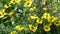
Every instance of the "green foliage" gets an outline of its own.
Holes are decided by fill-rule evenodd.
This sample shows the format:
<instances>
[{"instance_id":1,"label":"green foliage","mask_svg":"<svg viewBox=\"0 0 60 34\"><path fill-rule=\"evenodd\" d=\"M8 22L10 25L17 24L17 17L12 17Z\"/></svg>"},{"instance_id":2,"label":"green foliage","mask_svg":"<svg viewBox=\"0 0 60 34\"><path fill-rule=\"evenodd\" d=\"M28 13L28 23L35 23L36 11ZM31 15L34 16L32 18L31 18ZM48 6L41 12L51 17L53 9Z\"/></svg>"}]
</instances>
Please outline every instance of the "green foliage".
<instances>
[{"instance_id":1,"label":"green foliage","mask_svg":"<svg viewBox=\"0 0 60 34\"><path fill-rule=\"evenodd\" d=\"M21 1L20 0L0 0L0 34L60 34L60 1L59 0L21 0ZM44 30L45 28L44 27L45 25L48 25L49 27L47 27L47 29L48 31ZM48 24L48 22L51 22L52 24L51 26ZM50 21L48 21L48 17ZM33 24L29 26L29 24ZM36 22L38 20L38 23ZM42 21L42 24L41 24L41 21ZM45 17L47 18L45 19ZM57 19L55 20L55 18ZM36 29L36 27L38 28ZM50 30L48 30L50 28ZM48 15L46 16L46 15ZM50 16L50 18L49 17ZM42 18L42 17L44 17ZM50 19L51 18L51 20ZM57 21L57 23L56 22ZM54 20L54 21L53 20ZM53 22L52 21L53 21ZM57 24L58 24L58 25ZM21 26L21 27L20 27ZM35 31L36 30L36 31Z\"/></svg>"}]
</instances>

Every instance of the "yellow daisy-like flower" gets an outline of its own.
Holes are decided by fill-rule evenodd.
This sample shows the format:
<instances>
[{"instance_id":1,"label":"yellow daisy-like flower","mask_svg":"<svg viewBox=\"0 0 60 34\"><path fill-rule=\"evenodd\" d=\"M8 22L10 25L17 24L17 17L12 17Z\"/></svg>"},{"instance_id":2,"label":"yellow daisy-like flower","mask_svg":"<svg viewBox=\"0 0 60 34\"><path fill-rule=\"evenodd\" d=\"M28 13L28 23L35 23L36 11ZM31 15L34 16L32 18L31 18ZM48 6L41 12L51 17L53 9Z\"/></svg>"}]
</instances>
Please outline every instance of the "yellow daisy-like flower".
<instances>
[{"instance_id":1,"label":"yellow daisy-like flower","mask_svg":"<svg viewBox=\"0 0 60 34\"><path fill-rule=\"evenodd\" d=\"M12 0L9 2L13 4L21 2L21 0Z\"/></svg>"},{"instance_id":2,"label":"yellow daisy-like flower","mask_svg":"<svg viewBox=\"0 0 60 34\"><path fill-rule=\"evenodd\" d=\"M52 16L51 17L49 20L49 22L53 22L57 20L59 18Z\"/></svg>"},{"instance_id":3,"label":"yellow daisy-like flower","mask_svg":"<svg viewBox=\"0 0 60 34\"><path fill-rule=\"evenodd\" d=\"M60 20L58 18L54 23L54 25L59 26L60 26Z\"/></svg>"},{"instance_id":4,"label":"yellow daisy-like flower","mask_svg":"<svg viewBox=\"0 0 60 34\"><path fill-rule=\"evenodd\" d=\"M16 31L13 31L9 34L16 34Z\"/></svg>"},{"instance_id":5,"label":"yellow daisy-like flower","mask_svg":"<svg viewBox=\"0 0 60 34\"><path fill-rule=\"evenodd\" d=\"M45 29L43 30L47 32L50 31L51 27L50 29L50 26L46 25L44 25L43 29Z\"/></svg>"},{"instance_id":6,"label":"yellow daisy-like flower","mask_svg":"<svg viewBox=\"0 0 60 34\"><path fill-rule=\"evenodd\" d=\"M9 16L14 17L14 11L12 10L9 14Z\"/></svg>"},{"instance_id":7,"label":"yellow daisy-like flower","mask_svg":"<svg viewBox=\"0 0 60 34\"><path fill-rule=\"evenodd\" d=\"M31 1L25 1L24 6L25 7L30 7L32 3Z\"/></svg>"},{"instance_id":8,"label":"yellow daisy-like flower","mask_svg":"<svg viewBox=\"0 0 60 34\"><path fill-rule=\"evenodd\" d=\"M15 0L11 0L10 3L15 4L16 1Z\"/></svg>"},{"instance_id":9,"label":"yellow daisy-like flower","mask_svg":"<svg viewBox=\"0 0 60 34\"><path fill-rule=\"evenodd\" d=\"M17 25L16 28L20 31L21 31L25 28L23 26L19 25Z\"/></svg>"},{"instance_id":10,"label":"yellow daisy-like flower","mask_svg":"<svg viewBox=\"0 0 60 34\"><path fill-rule=\"evenodd\" d=\"M42 17L42 20L44 18L45 19L50 18L50 14L45 12Z\"/></svg>"},{"instance_id":11,"label":"yellow daisy-like flower","mask_svg":"<svg viewBox=\"0 0 60 34\"><path fill-rule=\"evenodd\" d=\"M53 18L51 22L53 22L57 20L57 18L54 18L54 20Z\"/></svg>"},{"instance_id":12,"label":"yellow daisy-like flower","mask_svg":"<svg viewBox=\"0 0 60 34\"><path fill-rule=\"evenodd\" d=\"M36 7L32 7L31 9L30 7L30 11L32 11L36 9Z\"/></svg>"},{"instance_id":13,"label":"yellow daisy-like flower","mask_svg":"<svg viewBox=\"0 0 60 34\"><path fill-rule=\"evenodd\" d=\"M46 19L48 15L48 13L44 13L42 17L43 18L45 18Z\"/></svg>"},{"instance_id":14,"label":"yellow daisy-like flower","mask_svg":"<svg viewBox=\"0 0 60 34\"><path fill-rule=\"evenodd\" d=\"M36 21L38 24L42 24L43 20L42 20L38 18Z\"/></svg>"},{"instance_id":15,"label":"yellow daisy-like flower","mask_svg":"<svg viewBox=\"0 0 60 34\"><path fill-rule=\"evenodd\" d=\"M29 29L34 32L36 32L37 28L37 26L33 26L32 24L29 24Z\"/></svg>"},{"instance_id":16,"label":"yellow daisy-like flower","mask_svg":"<svg viewBox=\"0 0 60 34\"><path fill-rule=\"evenodd\" d=\"M8 8L11 7L10 2L9 4L5 4L4 7L4 8Z\"/></svg>"},{"instance_id":17,"label":"yellow daisy-like flower","mask_svg":"<svg viewBox=\"0 0 60 34\"><path fill-rule=\"evenodd\" d=\"M5 9L1 9L3 10L0 10L0 18L4 18L4 17L7 13L6 14Z\"/></svg>"}]
</instances>

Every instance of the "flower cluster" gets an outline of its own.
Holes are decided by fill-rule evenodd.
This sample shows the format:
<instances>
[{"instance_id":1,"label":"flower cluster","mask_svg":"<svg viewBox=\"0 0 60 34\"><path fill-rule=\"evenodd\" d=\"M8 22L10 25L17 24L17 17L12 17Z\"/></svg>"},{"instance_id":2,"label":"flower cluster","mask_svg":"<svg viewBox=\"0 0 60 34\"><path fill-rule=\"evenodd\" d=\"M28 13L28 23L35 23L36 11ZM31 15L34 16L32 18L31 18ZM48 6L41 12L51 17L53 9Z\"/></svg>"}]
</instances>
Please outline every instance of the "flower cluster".
<instances>
[{"instance_id":1,"label":"flower cluster","mask_svg":"<svg viewBox=\"0 0 60 34\"><path fill-rule=\"evenodd\" d=\"M60 4L59 6L60 2L59 0L0 0L0 34L58 34L56 33L60 34Z\"/></svg>"}]
</instances>

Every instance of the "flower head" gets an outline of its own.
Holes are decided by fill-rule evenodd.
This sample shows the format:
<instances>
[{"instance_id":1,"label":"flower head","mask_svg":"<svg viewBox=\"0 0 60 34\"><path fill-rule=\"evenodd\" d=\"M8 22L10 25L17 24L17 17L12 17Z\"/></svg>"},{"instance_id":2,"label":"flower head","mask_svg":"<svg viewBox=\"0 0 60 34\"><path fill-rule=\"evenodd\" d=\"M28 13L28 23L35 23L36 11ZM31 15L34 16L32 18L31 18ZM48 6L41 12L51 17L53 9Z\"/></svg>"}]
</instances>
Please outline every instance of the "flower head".
<instances>
[{"instance_id":1,"label":"flower head","mask_svg":"<svg viewBox=\"0 0 60 34\"><path fill-rule=\"evenodd\" d=\"M34 32L36 32L37 28L37 26L33 26L32 24L29 24L29 29Z\"/></svg>"},{"instance_id":2,"label":"flower head","mask_svg":"<svg viewBox=\"0 0 60 34\"><path fill-rule=\"evenodd\" d=\"M21 31L25 28L23 26L17 25L16 28L20 31Z\"/></svg>"},{"instance_id":3,"label":"flower head","mask_svg":"<svg viewBox=\"0 0 60 34\"><path fill-rule=\"evenodd\" d=\"M36 21L38 24L42 24L43 20L42 20L38 18Z\"/></svg>"},{"instance_id":4,"label":"flower head","mask_svg":"<svg viewBox=\"0 0 60 34\"><path fill-rule=\"evenodd\" d=\"M47 19L51 18L50 17L50 14L45 12L42 17L42 18Z\"/></svg>"},{"instance_id":5,"label":"flower head","mask_svg":"<svg viewBox=\"0 0 60 34\"><path fill-rule=\"evenodd\" d=\"M6 5L5 3L4 8L8 8L11 7L10 3L7 4Z\"/></svg>"},{"instance_id":6,"label":"flower head","mask_svg":"<svg viewBox=\"0 0 60 34\"><path fill-rule=\"evenodd\" d=\"M60 26L60 20L58 18L54 23L54 25L59 26Z\"/></svg>"},{"instance_id":7,"label":"flower head","mask_svg":"<svg viewBox=\"0 0 60 34\"><path fill-rule=\"evenodd\" d=\"M50 31L50 26L46 25L45 24L43 28L45 32L46 30L47 32Z\"/></svg>"},{"instance_id":8,"label":"flower head","mask_svg":"<svg viewBox=\"0 0 60 34\"><path fill-rule=\"evenodd\" d=\"M30 7L32 3L31 1L25 1L24 6L25 7Z\"/></svg>"},{"instance_id":9,"label":"flower head","mask_svg":"<svg viewBox=\"0 0 60 34\"><path fill-rule=\"evenodd\" d=\"M9 14L9 16L13 17L14 15L14 11L12 10Z\"/></svg>"},{"instance_id":10,"label":"flower head","mask_svg":"<svg viewBox=\"0 0 60 34\"><path fill-rule=\"evenodd\" d=\"M10 3L15 4L16 1L15 0L11 0Z\"/></svg>"},{"instance_id":11,"label":"flower head","mask_svg":"<svg viewBox=\"0 0 60 34\"><path fill-rule=\"evenodd\" d=\"M1 9L0 12L0 18L4 18L7 13L6 14L5 9Z\"/></svg>"}]
</instances>

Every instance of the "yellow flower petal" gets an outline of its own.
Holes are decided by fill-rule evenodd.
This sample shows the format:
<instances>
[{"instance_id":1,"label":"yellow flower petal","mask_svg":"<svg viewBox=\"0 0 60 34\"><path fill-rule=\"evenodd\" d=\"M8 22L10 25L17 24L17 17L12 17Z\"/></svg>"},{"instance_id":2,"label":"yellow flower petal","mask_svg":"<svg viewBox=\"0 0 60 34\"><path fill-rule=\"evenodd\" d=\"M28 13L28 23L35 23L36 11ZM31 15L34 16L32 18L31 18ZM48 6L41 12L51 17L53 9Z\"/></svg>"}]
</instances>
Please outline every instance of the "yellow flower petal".
<instances>
[{"instance_id":1,"label":"yellow flower petal","mask_svg":"<svg viewBox=\"0 0 60 34\"><path fill-rule=\"evenodd\" d=\"M46 25L45 24L43 28L45 32L46 30L47 32L50 31L50 26Z\"/></svg>"},{"instance_id":2,"label":"yellow flower petal","mask_svg":"<svg viewBox=\"0 0 60 34\"><path fill-rule=\"evenodd\" d=\"M37 26L33 26L32 24L29 24L29 29L34 32L36 32L37 28Z\"/></svg>"}]
</instances>

